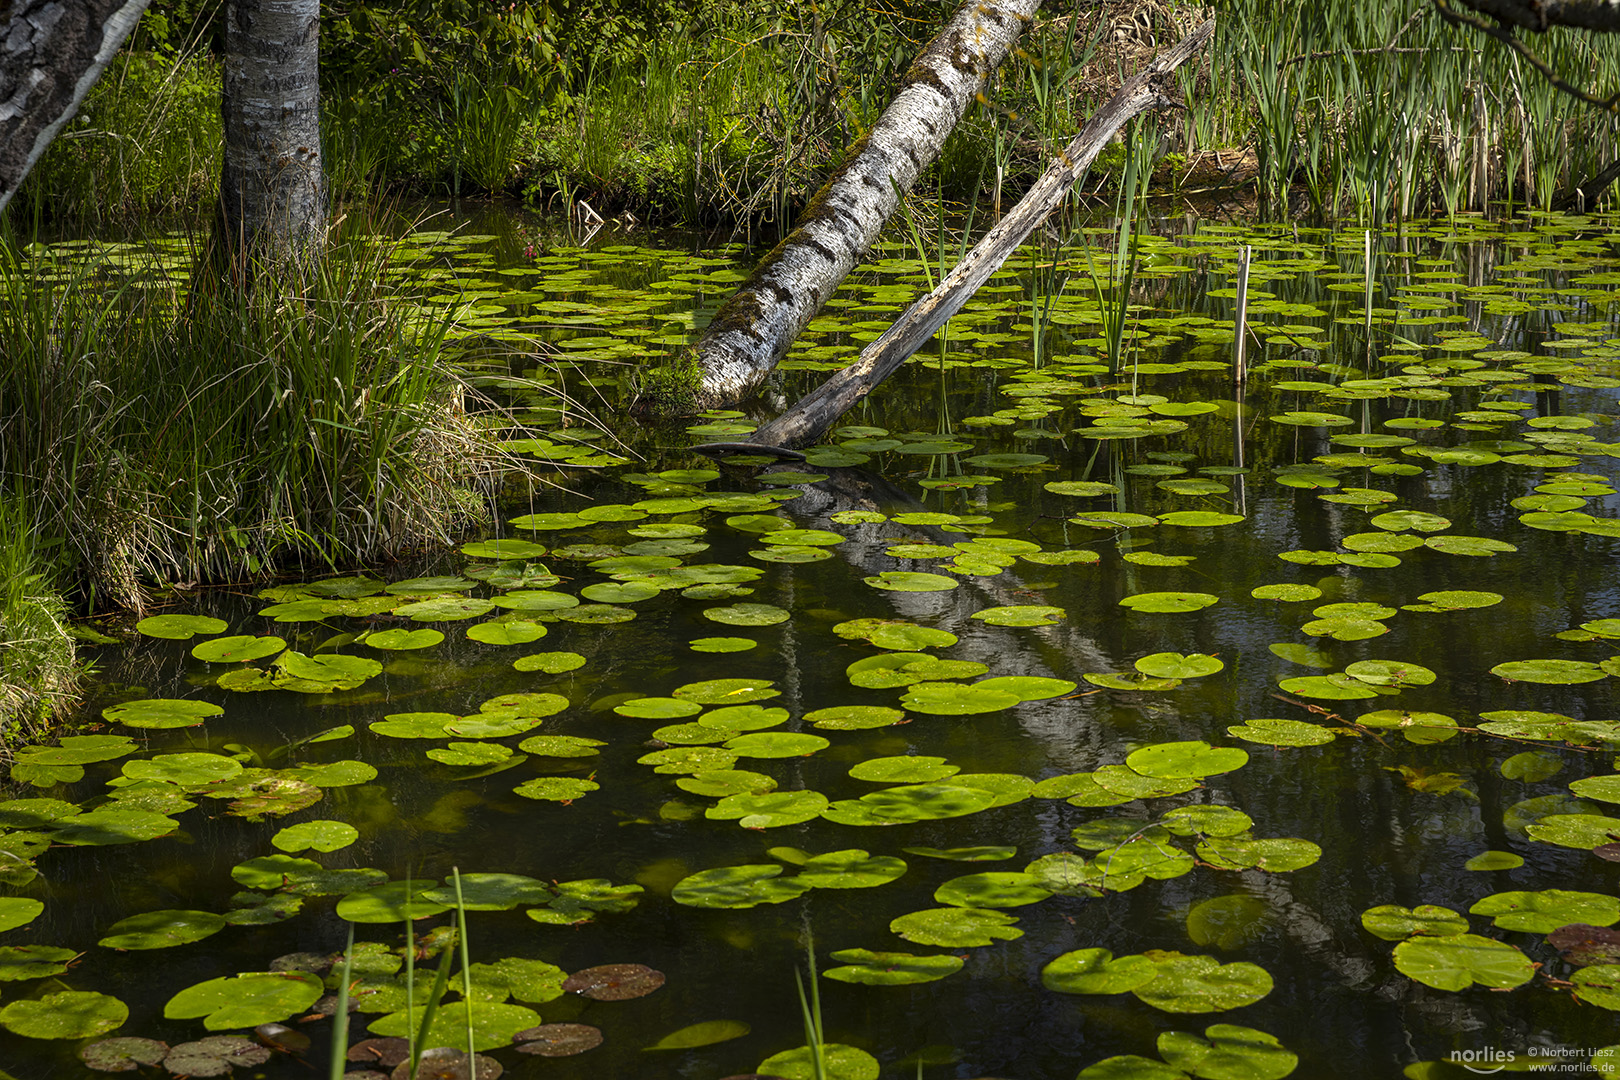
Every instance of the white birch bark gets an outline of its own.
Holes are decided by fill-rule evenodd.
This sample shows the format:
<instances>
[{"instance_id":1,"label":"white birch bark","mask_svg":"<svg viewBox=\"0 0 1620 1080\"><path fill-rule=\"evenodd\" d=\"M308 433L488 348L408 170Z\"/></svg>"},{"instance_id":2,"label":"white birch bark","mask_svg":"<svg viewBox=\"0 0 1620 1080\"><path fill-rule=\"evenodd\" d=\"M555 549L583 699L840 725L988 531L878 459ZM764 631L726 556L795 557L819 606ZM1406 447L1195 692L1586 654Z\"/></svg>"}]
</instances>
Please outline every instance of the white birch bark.
<instances>
[{"instance_id":1,"label":"white birch bark","mask_svg":"<svg viewBox=\"0 0 1620 1080\"><path fill-rule=\"evenodd\" d=\"M326 206L319 123L319 0L226 0L222 108L225 147L220 192L220 214L223 239L235 249L274 259L313 251L323 238Z\"/></svg>"},{"instance_id":2,"label":"white birch bark","mask_svg":"<svg viewBox=\"0 0 1620 1080\"><path fill-rule=\"evenodd\" d=\"M903 194L938 154L943 143L1038 8L1041 0L968 0L907 70L896 97L834 176L808 204L791 234L758 266L745 284L721 307L695 349L700 378L693 403L698 410L736 403L754 392L876 238Z\"/></svg>"},{"instance_id":3,"label":"white birch bark","mask_svg":"<svg viewBox=\"0 0 1620 1080\"><path fill-rule=\"evenodd\" d=\"M25 177L73 114L145 10L149 0L13 0L0 23L0 211L7 205Z\"/></svg>"}]
</instances>

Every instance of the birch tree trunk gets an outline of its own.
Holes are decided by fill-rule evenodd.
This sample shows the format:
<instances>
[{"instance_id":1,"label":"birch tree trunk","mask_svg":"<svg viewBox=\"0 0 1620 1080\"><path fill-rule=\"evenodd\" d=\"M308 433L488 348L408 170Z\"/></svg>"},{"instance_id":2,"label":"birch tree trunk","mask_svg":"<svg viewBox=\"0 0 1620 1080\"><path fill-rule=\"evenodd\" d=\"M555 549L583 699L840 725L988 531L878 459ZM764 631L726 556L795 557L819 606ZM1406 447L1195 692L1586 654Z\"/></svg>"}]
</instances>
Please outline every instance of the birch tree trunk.
<instances>
[{"instance_id":1,"label":"birch tree trunk","mask_svg":"<svg viewBox=\"0 0 1620 1080\"><path fill-rule=\"evenodd\" d=\"M903 195L938 154L943 143L1039 7L1040 0L967 0L906 71L898 94L869 132L853 147L845 163L807 205L792 233L761 263L738 291L721 307L695 349L700 381L689 404L699 410L729 405L753 394L875 239Z\"/></svg>"},{"instance_id":2,"label":"birch tree trunk","mask_svg":"<svg viewBox=\"0 0 1620 1080\"><path fill-rule=\"evenodd\" d=\"M220 189L221 238L230 250L273 261L308 255L317 250L324 235L326 203L319 123L319 0L226 0L222 108L225 147Z\"/></svg>"},{"instance_id":3,"label":"birch tree trunk","mask_svg":"<svg viewBox=\"0 0 1620 1080\"><path fill-rule=\"evenodd\" d=\"M145 10L149 0L10 0L0 24L0 211L4 208L45 149L72 116Z\"/></svg>"},{"instance_id":4,"label":"birch tree trunk","mask_svg":"<svg viewBox=\"0 0 1620 1080\"><path fill-rule=\"evenodd\" d=\"M1093 116L1018 204L952 270L930 294L915 303L853 361L788 410L753 433L752 441L770 447L791 448L813 444L849 409L903 364L964 305L1029 234L1050 215L1117 130L1142 112L1174 103L1169 95L1168 76L1202 47L1214 33L1214 19L1205 21L1122 86ZM767 452L748 446L748 452Z\"/></svg>"}]
</instances>

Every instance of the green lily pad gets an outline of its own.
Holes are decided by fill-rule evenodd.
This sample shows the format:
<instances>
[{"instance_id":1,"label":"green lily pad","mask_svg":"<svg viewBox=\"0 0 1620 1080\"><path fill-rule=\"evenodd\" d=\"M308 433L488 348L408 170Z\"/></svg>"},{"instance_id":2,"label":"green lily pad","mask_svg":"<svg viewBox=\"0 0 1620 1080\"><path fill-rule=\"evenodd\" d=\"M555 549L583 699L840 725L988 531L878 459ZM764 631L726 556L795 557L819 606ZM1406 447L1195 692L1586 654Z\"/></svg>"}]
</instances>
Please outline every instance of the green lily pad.
<instances>
[{"instance_id":1,"label":"green lily pad","mask_svg":"<svg viewBox=\"0 0 1620 1080\"><path fill-rule=\"evenodd\" d=\"M175 640L188 640L197 634L218 634L227 629L228 624L222 620L207 616L180 614L162 614L141 619L136 625L136 630L142 634L150 637Z\"/></svg>"},{"instance_id":2,"label":"green lily pad","mask_svg":"<svg viewBox=\"0 0 1620 1080\"><path fill-rule=\"evenodd\" d=\"M79 955L77 950L46 945L12 946L0 948L0 981L19 981L58 975L68 970L68 962L75 960Z\"/></svg>"},{"instance_id":3,"label":"green lily pad","mask_svg":"<svg viewBox=\"0 0 1620 1080\"><path fill-rule=\"evenodd\" d=\"M1145 956L1137 955L1114 958L1109 949L1089 948L1062 954L1041 969L1041 982L1048 989L1060 993L1090 995L1103 995L1129 992L1156 979L1160 975L1159 965Z\"/></svg>"},{"instance_id":4,"label":"green lily pad","mask_svg":"<svg viewBox=\"0 0 1620 1080\"><path fill-rule=\"evenodd\" d=\"M479 767L500 764L513 758L514 753L511 748L500 744L486 743L452 742L446 747L429 749L425 755L430 759L448 765L459 767Z\"/></svg>"},{"instance_id":5,"label":"green lily pad","mask_svg":"<svg viewBox=\"0 0 1620 1080\"><path fill-rule=\"evenodd\" d=\"M1255 719L1240 725L1229 726L1226 730L1228 734L1246 741L1280 747L1300 747L1322 745L1334 741L1336 736L1332 730L1310 722L1281 719Z\"/></svg>"},{"instance_id":6,"label":"green lily pad","mask_svg":"<svg viewBox=\"0 0 1620 1080\"><path fill-rule=\"evenodd\" d=\"M523 620L480 622L468 628L465 634L469 639L487 644L499 645L526 644L545 636L548 632L544 624Z\"/></svg>"},{"instance_id":7,"label":"green lily pad","mask_svg":"<svg viewBox=\"0 0 1620 1080\"><path fill-rule=\"evenodd\" d=\"M879 1061L868 1053L855 1047L834 1043L823 1043L820 1048L820 1062L818 1063L811 1048L806 1046L776 1054L762 1061L756 1068L756 1073L785 1080L876 1080L881 1070Z\"/></svg>"},{"instance_id":8,"label":"green lily pad","mask_svg":"<svg viewBox=\"0 0 1620 1080\"><path fill-rule=\"evenodd\" d=\"M704 813L706 817L718 820L735 820L744 827L757 829L779 827L808 821L822 814L829 804L826 796L814 791L800 790L786 792L742 793L726 796Z\"/></svg>"},{"instance_id":9,"label":"green lily pad","mask_svg":"<svg viewBox=\"0 0 1620 1080\"><path fill-rule=\"evenodd\" d=\"M705 637L691 640L688 644L693 651L708 653L731 653L752 650L759 643L749 638L727 637Z\"/></svg>"},{"instance_id":10,"label":"green lily pad","mask_svg":"<svg viewBox=\"0 0 1620 1080\"><path fill-rule=\"evenodd\" d=\"M245 662L277 654L286 647L284 639L271 635L258 636L236 635L204 641L191 649L193 657L207 662L224 663Z\"/></svg>"},{"instance_id":11,"label":"green lily pad","mask_svg":"<svg viewBox=\"0 0 1620 1080\"><path fill-rule=\"evenodd\" d=\"M988 946L999 940L1013 940L1023 936L1024 931L1016 928L1017 918L999 910L963 907L947 907L913 912L898 917L890 922L889 929L905 940L918 944L936 947L957 948Z\"/></svg>"},{"instance_id":12,"label":"green lily pad","mask_svg":"<svg viewBox=\"0 0 1620 1080\"><path fill-rule=\"evenodd\" d=\"M1120 600L1119 605L1135 611L1150 613L1180 613L1200 610L1219 602L1219 597L1210 594L1194 592L1158 592L1138 594Z\"/></svg>"},{"instance_id":13,"label":"green lily pad","mask_svg":"<svg viewBox=\"0 0 1620 1080\"><path fill-rule=\"evenodd\" d=\"M1158 1037L1156 1047L1168 1063L1194 1076L1211 1080L1279 1080L1293 1073L1298 1064L1298 1056L1284 1047L1273 1035L1247 1027L1221 1024L1207 1027L1202 1038L1183 1032L1163 1032Z\"/></svg>"},{"instance_id":14,"label":"green lily pad","mask_svg":"<svg viewBox=\"0 0 1620 1080\"><path fill-rule=\"evenodd\" d=\"M1239 962L1223 965L1213 958L1205 956L1183 956L1172 954L1172 958L1157 961L1158 975L1153 979L1131 991L1146 1004L1170 1013L1198 1013L1223 1011L1254 1003L1269 994L1273 987L1273 979L1265 970L1251 963Z\"/></svg>"},{"instance_id":15,"label":"green lily pad","mask_svg":"<svg viewBox=\"0 0 1620 1080\"><path fill-rule=\"evenodd\" d=\"M1249 756L1247 752L1238 748L1212 748L1206 742L1192 741L1157 744L1132 752L1126 759L1126 765L1141 775L1158 778L1201 778L1238 769L1248 762Z\"/></svg>"},{"instance_id":16,"label":"green lily pad","mask_svg":"<svg viewBox=\"0 0 1620 1080\"><path fill-rule=\"evenodd\" d=\"M32 999L14 1001L0 1009L0 1026L18 1035L39 1039L82 1039L104 1034L121 1026L128 1019L128 1010L122 1001L109 995L84 991L63 991Z\"/></svg>"},{"instance_id":17,"label":"green lily pad","mask_svg":"<svg viewBox=\"0 0 1620 1080\"><path fill-rule=\"evenodd\" d=\"M447 879L445 883L425 889L419 895L430 902L449 908L460 903L466 910L475 911L509 910L520 905L549 903L554 895L546 883L534 878L510 873L474 872L460 875L460 900L452 879Z\"/></svg>"},{"instance_id":18,"label":"green lily pad","mask_svg":"<svg viewBox=\"0 0 1620 1080\"><path fill-rule=\"evenodd\" d=\"M324 852L336 851L348 846L358 839L359 833L355 827L345 822L325 820L318 820L282 828L270 841L278 850L289 852L312 850Z\"/></svg>"},{"instance_id":19,"label":"green lily pad","mask_svg":"<svg viewBox=\"0 0 1620 1080\"><path fill-rule=\"evenodd\" d=\"M870 759L849 769L849 775L857 779L881 783L925 783L950 777L960 772L960 767L946 764L944 758L926 756L903 755Z\"/></svg>"},{"instance_id":20,"label":"green lily pad","mask_svg":"<svg viewBox=\"0 0 1620 1080\"><path fill-rule=\"evenodd\" d=\"M97 942L101 946L115 949L142 950L165 948L189 943L207 938L227 925L226 919L214 913L198 911L163 910L142 913L121 920L110 927L107 935Z\"/></svg>"},{"instance_id":21,"label":"green lily pad","mask_svg":"<svg viewBox=\"0 0 1620 1080\"><path fill-rule=\"evenodd\" d=\"M444 633L429 627L410 631L399 627L387 630L369 633L358 639L359 643L375 648L387 651L411 651L431 647L444 641Z\"/></svg>"},{"instance_id":22,"label":"green lily pad","mask_svg":"<svg viewBox=\"0 0 1620 1080\"><path fill-rule=\"evenodd\" d=\"M1197 854L1200 859L1220 869L1233 870L1259 869L1271 872L1286 872L1312 865L1320 859L1322 848L1311 841L1294 838L1254 838L1240 837L1208 837L1197 846Z\"/></svg>"},{"instance_id":23,"label":"green lily pad","mask_svg":"<svg viewBox=\"0 0 1620 1080\"><path fill-rule=\"evenodd\" d=\"M309 1009L325 990L319 976L297 971L256 973L252 972L209 980L175 994L165 1005L164 1016L169 1019L203 1019L205 1028L212 1031L228 1030L281 1021Z\"/></svg>"},{"instance_id":24,"label":"green lily pad","mask_svg":"<svg viewBox=\"0 0 1620 1080\"><path fill-rule=\"evenodd\" d=\"M598 790L600 785L593 781L579 778L559 777L538 777L524 782L513 789L514 793L529 799L567 803L582 797L592 791Z\"/></svg>"},{"instance_id":25,"label":"green lily pad","mask_svg":"<svg viewBox=\"0 0 1620 1080\"><path fill-rule=\"evenodd\" d=\"M529 737L520 743L518 749L523 753L546 757L572 758L598 756L600 751L596 748L607 745L604 741L575 736L554 736L540 735Z\"/></svg>"},{"instance_id":26,"label":"green lily pad","mask_svg":"<svg viewBox=\"0 0 1620 1080\"><path fill-rule=\"evenodd\" d=\"M1435 681L1436 675L1432 670L1409 662L1382 660L1362 660L1346 666L1345 673L1358 680L1372 685L1400 687L1429 685Z\"/></svg>"},{"instance_id":27,"label":"green lily pad","mask_svg":"<svg viewBox=\"0 0 1620 1080\"><path fill-rule=\"evenodd\" d=\"M1606 673L1597 664L1583 661L1552 659L1540 659L1502 663L1490 668L1491 673L1508 680L1548 685L1570 685L1596 681L1606 677Z\"/></svg>"},{"instance_id":28,"label":"green lily pad","mask_svg":"<svg viewBox=\"0 0 1620 1080\"><path fill-rule=\"evenodd\" d=\"M1017 872L987 872L954 878L939 886L934 893L935 902L952 906L978 908L994 908L1017 907L1039 902L1050 897L1052 893L1041 885L1034 875Z\"/></svg>"},{"instance_id":29,"label":"green lily pad","mask_svg":"<svg viewBox=\"0 0 1620 1080\"><path fill-rule=\"evenodd\" d=\"M863 730L891 726L902 720L905 714L902 710L879 706L849 705L815 710L802 716L804 720L823 730Z\"/></svg>"},{"instance_id":30,"label":"green lily pad","mask_svg":"<svg viewBox=\"0 0 1620 1080\"><path fill-rule=\"evenodd\" d=\"M223 708L207 702L159 698L131 701L102 709L102 716L109 721L131 727L163 729L194 726L209 718L223 714Z\"/></svg>"},{"instance_id":31,"label":"green lily pad","mask_svg":"<svg viewBox=\"0 0 1620 1080\"><path fill-rule=\"evenodd\" d=\"M1397 970L1421 983L1439 990L1461 991L1477 983L1494 989L1509 989L1529 981L1534 975L1534 965L1519 949L1505 943L1468 933L1461 933L1440 937L1419 937L1403 941L1394 948L1394 960Z\"/></svg>"},{"instance_id":32,"label":"green lily pad","mask_svg":"<svg viewBox=\"0 0 1620 1080\"><path fill-rule=\"evenodd\" d=\"M825 977L842 982L881 986L908 985L937 981L960 970L966 961L960 956L925 956L896 952L875 952L864 949L846 949L833 952L831 958L847 966L829 968L822 973Z\"/></svg>"},{"instance_id":33,"label":"green lily pad","mask_svg":"<svg viewBox=\"0 0 1620 1080\"><path fill-rule=\"evenodd\" d=\"M762 904L774 904L797 898L812 887L796 878L782 878L783 867L775 863L724 867L698 872L684 878L674 886L671 897L676 903L691 907L735 909L749 908Z\"/></svg>"},{"instance_id":34,"label":"green lily pad","mask_svg":"<svg viewBox=\"0 0 1620 1080\"><path fill-rule=\"evenodd\" d=\"M1150 677L1180 680L1205 676L1218 672L1224 668L1224 663L1215 657L1204 654L1184 654L1167 652L1153 654L1138 659L1134 664L1136 670Z\"/></svg>"},{"instance_id":35,"label":"green lily pad","mask_svg":"<svg viewBox=\"0 0 1620 1080\"><path fill-rule=\"evenodd\" d=\"M951 590L957 588L958 582L952 578L932 573L897 571L887 571L877 575L864 578L865 583L874 588L887 591L910 592L930 592Z\"/></svg>"},{"instance_id":36,"label":"green lily pad","mask_svg":"<svg viewBox=\"0 0 1620 1080\"><path fill-rule=\"evenodd\" d=\"M430 880L390 882L351 892L338 901L336 911L339 918L356 923L396 923L408 918L413 920L435 916L449 910L449 906L426 899L424 894L434 888L436 883Z\"/></svg>"},{"instance_id":37,"label":"green lily pad","mask_svg":"<svg viewBox=\"0 0 1620 1080\"><path fill-rule=\"evenodd\" d=\"M728 606L705 609L702 615L709 620L727 625L744 626L765 626L778 624L787 621L790 615L786 610L772 605L755 603L740 603Z\"/></svg>"},{"instance_id":38,"label":"green lily pad","mask_svg":"<svg viewBox=\"0 0 1620 1080\"><path fill-rule=\"evenodd\" d=\"M52 834L52 841L80 846L106 846L140 842L166 835L179 827L174 819L159 813L109 806L103 807L73 817Z\"/></svg>"},{"instance_id":39,"label":"green lily pad","mask_svg":"<svg viewBox=\"0 0 1620 1080\"><path fill-rule=\"evenodd\" d=\"M751 1026L744 1022L733 1020L715 1020L692 1024L670 1033L654 1043L643 1048L644 1051L687 1050L716 1044L745 1036L751 1032Z\"/></svg>"},{"instance_id":40,"label":"green lily pad","mask_svg":"<svg viewBox=\"0 0 1620 1080\"><path fill-rule=\"evenodd\" d=\"M1022 703L1022 698L1017 694L1006 690L944 682L920 682L910 686L900 703L903 710L930 715L970 715L1000 711Z\"/></svg>"},{"instance_id":41,"label":"green lily pad","mask_svg":"<svg viewBox=\"0 0 1620 1080\"><path fill-rule=\"evenodd\" d=\"M1365 910L1361 916L1362 925L1367 931L1384 940L1399 941L1418 935L1441 937L1464 933L1469 929L1468 920L1452 909L1434 905L1421 905L1415 908L1408 908L1396 905L1382 905Z\"/></svg>"},{"instance_id":42,"label":"green lily pad","mask_svg":"<svg viewBox=\"0 0 1620 1080\"><path fill-rule=\"evenodd\" d=\"M1322 594L1320 589L1310 585L1282 583L1256 587L1251 592L1251 596L1258 599L1275 600L1287 602L1302 602L1319 598Z\"/></svg>"},{"instance_id":43,"label":"green lily pad","mask_svg":"<svg viewBox=\"0 0 1620 1080\"><path fill-rule=\"evenodd\" d=\"M974 613L970 617L992 626L1029 627L1053 625L1066 614L1064 608L1047 605L1013 605L987 608Z\"/></svg>"},{"instance_id":44,"label":"green lily pad","mask_svg":"<svg viewBox=\"0 0 1620 1080\"><path fill-rule=\"evenodd\" d=\"M872 856L864 849L848 849L814 856L803 862L797 879L815 888L845 889L875 887L897 879L907 871L907 863L895 856Z\"/></svg>"},{"instance_id":45,"label":"green lily pad","mask_svg":"<svg viewBox=\"0 0 1620 1080\"><path fill-rule=\"evenodd\" d=\"M1552 889L1538 892L1508 892L1492 894L1478 901L1469 909L1471 914L1490 916L1499 929L1546 934L1572 922L1595 926L1608 926L1620 921L1620 899L1602 894Z\"/></svg>"},{"instance_id":46,"label":"green lily pad","mask_svg":"<svg viewBox=\"0 0 1620 1080\"><path fill-rule=\"evenodd\" d=\"M1488 850L1466 860L1464 868L1470 871L1496 871L1514 869L1524 865L1523 857L1509 852Z\"/></svg>"},{"instance_id":47,"label":"green lily pad","mask_svg":"<svg viewBox=\"0 0 1620 1080\"><path fill-rule=\"evenodd\" d=\"M466 1050L468 1027L467 1015L470 1011L474 1052L508 1046L519 1031L540 1025L540 1017L534 1010L513 1004L474 1000L469 1006L460 1001L446 1003L438 1010L423 1039L423 1045ZM385 1015L369 1025L368 1030L376 1036L401 1037L415 1034L422 1023L424 1007L418 1006L409 1012L402 1011Z\"/></svg>"},{"instance_id":48,"label":"green lily pad","mask_svg":"<svg viewBox=\"0 0 1620 1080\"><path fill-rule=\"evenodd\" d=\"M0 932L23 926L34 920L44 910L44 904L37 899L21 897L0 897Z\"/></svg>"},{"instance_id":49,"label":"green lily pad","mask_svg":"<svg viewBox=\"0 0 1620 1080\"><path fill-rule=\"evenodd\" d=\"M673 697L702 705L727 705L753 703L779 696L780 691L773 689L774 684L771 680L738 678L709 680L686 684L673 691Z\"/></svg>"}]
</instances>

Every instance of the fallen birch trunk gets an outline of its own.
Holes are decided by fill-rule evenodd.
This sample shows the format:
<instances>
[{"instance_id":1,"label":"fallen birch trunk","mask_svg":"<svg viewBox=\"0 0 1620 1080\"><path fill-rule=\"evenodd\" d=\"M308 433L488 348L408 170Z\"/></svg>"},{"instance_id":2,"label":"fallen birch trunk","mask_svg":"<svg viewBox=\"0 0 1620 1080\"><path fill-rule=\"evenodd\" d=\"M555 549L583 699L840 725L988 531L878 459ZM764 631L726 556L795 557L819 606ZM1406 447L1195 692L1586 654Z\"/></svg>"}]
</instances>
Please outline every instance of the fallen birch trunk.
<instances>
[{"instance_id":1,"label":"fallen birch trunk","mask_svg":"<svg viewBox=\"0 0 1620 1080\"><path fill-rule=\"evenodd\" d=\"M695 389L649 387L647 407L695 411L728 406L752 395L874 241L899 202L930 162L1041 4L1039 0L968 0L911 64L894 99L868 133L853 148L847 161L809 202L789 237L765 258L733 296L720 308L694 349L697 368Z\"/></svg>"},{"instance_id":2,"label":"fallen birch trunk","mask_svg":"<svg viewBox=\"0 0 1620 1080\"><path fill-rule=\"evenodd\" d=\"M1059 203L1116 131L1134 117L1151 108L1173 103L1161 86L1162 79L1190 57L1212 36L1214 21L1209 19L1125 84L1091 119L1029 192L946 277L934 291L911 306L884 334L865 348L854 362L842 369L784 413L755 432L752 441L766 446L801 447L814 442L845 413L907 360L955 314Z\"/></svg>"}]
</instances>

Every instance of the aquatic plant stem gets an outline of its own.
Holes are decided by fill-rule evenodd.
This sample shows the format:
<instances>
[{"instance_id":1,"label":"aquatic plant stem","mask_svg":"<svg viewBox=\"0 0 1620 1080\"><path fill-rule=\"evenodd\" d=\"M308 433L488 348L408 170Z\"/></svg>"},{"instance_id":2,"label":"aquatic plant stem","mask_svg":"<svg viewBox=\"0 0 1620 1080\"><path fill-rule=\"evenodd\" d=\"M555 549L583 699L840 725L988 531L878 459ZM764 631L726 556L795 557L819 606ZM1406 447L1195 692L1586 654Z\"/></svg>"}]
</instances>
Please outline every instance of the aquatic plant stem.
<instances>
[{"instance_id":1,"label":"aquatic plant stem","mask_svg":"<svg viewBox=\"0 0 1620 1080\"><path fill-rule=\"evenodd\" d=\"M349 1023L349 993L352 970L352 956L354 945L354 925L349 923L341 975L337 991L331 1040L331 1055L329 1065L329 1080L340 1080L344 1074L348 1043Z\"/></svg>"}]
</instances>

